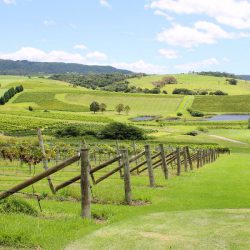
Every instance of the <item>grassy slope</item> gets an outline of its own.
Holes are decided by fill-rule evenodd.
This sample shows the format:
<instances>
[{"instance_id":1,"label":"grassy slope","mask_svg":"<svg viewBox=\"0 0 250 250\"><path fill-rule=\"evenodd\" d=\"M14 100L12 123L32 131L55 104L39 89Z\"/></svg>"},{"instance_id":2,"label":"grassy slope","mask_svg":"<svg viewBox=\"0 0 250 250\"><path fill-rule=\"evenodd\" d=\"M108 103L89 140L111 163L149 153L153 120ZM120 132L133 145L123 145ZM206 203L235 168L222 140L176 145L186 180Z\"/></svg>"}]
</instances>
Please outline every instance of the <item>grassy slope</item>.
<instances>
[{"instance_id":1,"label":"grassy slope","mask_svg":"<svg viewBox=\"0 0 250 250\"><path fill-rule=\"evenodd\" d=\"M156 173L157 183L163 188L149 189L147 176L138 177L132 176L133 195L135 199L146 199L152 201L152 205L139 207L130 207L111 204L123 200L123 183L117 176L94 187L94 194L105 201L112 202L108 205L93 204L93 213L109 217L108 225L91 222L83 222L79 216L80 210L79 202L42 201L43 211L38 218L21 215L7 215L1 216L0 227L0 242L5 245L20 246L41 246L46 249L59 249L77 239L84 237L80 242L76 242L73 246L84 246L93 249L101 248L100 243L106 246L124 249L120 244L128 233L130 241L129 250L139 243L146 249L156 248L156 245L164 249L170 245L179 248L186 245L200 250L207 242L212 243L211 247L218 249L239 247L245 249L249 235L249 210L228 211L223 209L234 208L250 208L248 189L249 179L249 146L235 144L210 137L209 134L214 134L248 142L250 137L250 130L246 130L246 125L232 129L210 128L208 133L202 133L196 137L182 135L186 132L196 130L199 125L159 126L154 121L152 128L159 130L155 135L154 140L169 143L179 143L183 144L196 143L214 143L233 148L233 156L223 156L217 163L195 172L186 174L179 178L173 178L165 182L160 171ZM137 108L142 112L158 108L167 113L165 104L161 107L157 99L169 100L167 96L143 96L143 102L135 105L131 115L116 115L113 111L95 116L87 112L83 114L77 112L53 111L46 113L39 111L35 111L28 120L26 116L31 116L27 109L28 103L16 103L16 100L22 96L18 95L7 105L0 108L0 112L8 112L16 116L9 115L5 125L9 127L12 121L18 121L20 126L24 123L34 120L37 124L62 121L63 116L73 122L80 116L83 121L87 117L88 123L94 117L94 122L98 121L98 117L109 118L126 121L130 117L137 114ZM40 79L14 78L10 77L5 80L1 79L7 87L15 86L21 81L26 89L25 93L38 92L46 93L51 92L56 93L54 100L75 102L76 105L84 105L86 94L90 95L88 102L92 98L102 98L106 100L108 94L114 98L108 98L109 105L114 105L113 99L121 94L89 92L80 88L75 89L63 83ZM79 186L77 182L74 186L62 192L59 196L71 195L79 198ZM183 101L179 100L174 104L178 111L184 111L186 106L190 106L192 101L186 96ZM34 187L37 192L43 191L48 193L48 184L44 181ZM60 175L53 178L59 183L69 177L65 172ZM5 188L13 182L1 182L1 188ZM66 99L79 96L81 101L69 100ZM138 99L136 95L129 95L130 101ZM24 179L16 173L15 182ZM152 100L158 104L151 109L150 104ZM33 205L37 206L36 201L29 200ZM93 231L97 231L89 236L83 237ZM9 163L10 168L17 163ZM2 166L6 166L6 162L1 162ZM198 215L197 221L192 219ZM31 99L34 103L40 101ZM40 116L45 118L37 118L33 116ZM225 227L234 230L227 231ZM103 238L103 232L108 232ZM24 116L18 118L17 114ZM0 176L3 181L5 176ZM154 214L157 219L152 219ZM170 240L166 240L166 234ZM222 209L217 211L212 209Z\"/></svg>"},{"instance_id":2,"label":"grassy slope","mask_svg":"<svg viewBox=\"0 0 250 250\"><path fill-rule=\"evenodd\" d=\"M240 96L197 96L194 101L192 107L194 110L198 110L206 112L221 113L243 113L250 112L250 96L248 95L242 96L244 95Z\"/></svg>"},{"instance_id":3,"label":"grassy slope","mask_svg":"<svg viewBox=\"0 0 250 250\"><path fill-rule=\"evenodd\" d=\"M170 94L176 88L186 88L194 90L201 90L199 89L210 91L221 90L226 92L231 95L241 95L250 94L250 86L249 82L243 81L239 81L238 86L233 86L226 83L226 78L219 77L205 76L196 75L188 74L179 74L175 76L179 84L175 84L166 86L163 89L167 90ZM131 84L137 86L137 87L148 88L150 89L153 88L152 82L156 81L161 80L163 76L156 75L154 76L150 76L139 78L134 78L129 80Z\"/></svg>"},{"instance_id":4,"label":"grassy slope","mask_svg":"<svg viewBox=\"0 0 250 250\"><path fill-rule=\"evenodd\" d=\"M250 221L249 212L250 202L248 198L249 174L249 167L248 154L237 153L230 156L223 156L215 163L198 170L164 181L161 173L157 172L156 176L157 184L163 185L161 188L149 189L147 176L138 177L132 176L132 190L134 199L149 199L153 205L138 207L132 207L96 204L92 205L94 214L109 216L109 224L84 223L79 217L80 209L80 203L68 202L42 201L43 213L37 218L20 215L6 215L1 217L0 225L2 229L0 235L0 241L8 240L8 235L15 239L18 245L21 241L24 246L41 246L46 249L60 249L71 241L83 237L81 241L76 241L69 249L149 249L155 249L157 240L163 250L171 246L175 249L186 249L182 246L190 246L187 249L201 249L206 243L212 249L230 249L230 247L238 245L241 250L249 244L249 233ZM112 179L93 188L94 195L105 200L120 201L123 196L123 182L118 178L110 178ZM75 184L69 192L79 194L79 184ZM129 238L129 244L124 246L124 241ZM48 188L45 182L43 188ZM231 231L225 230L229 227ZM35 201L30 201L35 205ZM138 242L142 244L140 248ZM39 187L35 186L36 191ZM14 242L9 239L11 244ZM167 242L164 238L168 238Z\"/></svg>"}]
</instances>

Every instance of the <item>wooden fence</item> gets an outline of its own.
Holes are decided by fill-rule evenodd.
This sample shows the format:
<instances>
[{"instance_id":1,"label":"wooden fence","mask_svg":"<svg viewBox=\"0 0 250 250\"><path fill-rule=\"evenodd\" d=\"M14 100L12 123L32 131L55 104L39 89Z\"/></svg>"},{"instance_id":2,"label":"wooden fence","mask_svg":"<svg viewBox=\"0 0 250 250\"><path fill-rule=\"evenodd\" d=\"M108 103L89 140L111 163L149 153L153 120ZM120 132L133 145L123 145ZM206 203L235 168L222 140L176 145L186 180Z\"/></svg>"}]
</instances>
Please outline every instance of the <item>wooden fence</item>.
<instances>
[{"instance_id":1,"label":"wooden fence","mask_svg":"<svg viewBox=\"0 0 250 250\"><path fill-rule=\"evenodd\" d=\"M214 162L222 152L218 149L201 149L191 150L189 147L177 148L171 152L166 152L163 144L160 144L157 152L153 155L150 145L146 145L143 151L135 155L129 157L127 149L117 150L117 155L113 158L106 161L96 166L92 167L89 158L89 150L86 148L80 150L80 153L55 166L50 168L47 167L46 161L46 157L44 154L44 159L45 171L36 175L4 192L0 193L0 200L6 198L43 179L47 178L51 190L53 194L66 187L80 180L81 193L82 215L83 218L91 218L91 203L90 180L92 181L93 185L97 185L116 173L119 172L121 179L123 179L124 183L125 200L128 205L132 205L132 199L131 174L139 174L146 172L148 176L150 188L156 187L154 171L158 168L161 168L164 178L167 179L170 177L169 168L175 166L176 168L176 175L179 176L184 172L202 167L206 164ZM53 174L65 168L80 160L80 174L56 186L54 186L50 177ZM115 163L117 163L116 167L96 179L96 173L101 170ZM41 140L40 142L43 148L43 143ZM132 162L134 166L132 168Z\"/></svg>"}]
</instances>

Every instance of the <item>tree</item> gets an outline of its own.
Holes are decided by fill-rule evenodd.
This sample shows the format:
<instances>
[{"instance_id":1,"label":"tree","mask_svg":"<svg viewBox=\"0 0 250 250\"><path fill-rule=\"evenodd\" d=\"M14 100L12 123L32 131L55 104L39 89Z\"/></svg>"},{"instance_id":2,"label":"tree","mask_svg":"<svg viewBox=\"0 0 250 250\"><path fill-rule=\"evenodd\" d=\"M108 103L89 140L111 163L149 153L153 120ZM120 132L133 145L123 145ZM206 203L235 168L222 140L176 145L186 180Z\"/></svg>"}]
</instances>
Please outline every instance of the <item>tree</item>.
<instances>
[{"instance_id":1,"label":"tree","mask_svg":"<svg viewBox=\"0 0 250 250\"><path fill-rule=\"evenodd\" d=\"M226 81L231 85L237 85L238 81L235 79L227 79Z\"/></svg>"},{"instance_id":2,"label":"tree","mask_svg":"<svg viewBox=\"0 0 250 250\"><path fill-rule=\"evenodd\" d=\"M130 140L141 140L146 139L146 137L143 130L139 128L134 126L121 123L117 122L113 122L105 126L101 131L98 136L99 138L103 139Z\"/></svg>"},{"instance_id":3,"label":"tree","mask_svg":"<svg viewBox=\"0 0 250 250\"><path fill-rule=\"evenodd\" d=\"M106 111L107 107L107 105L103 103L101 103L100 106L100 111L102 112Z\"/></svg>"},{"instance_id":4,"label":"tree","mask_svg":"<svg viewBox=\"0 0 250 250\"><path fill-rule=\"evenodd\" d=\"M0 105L4 105L5 104L5 100L4 97L0 97Z\"/></svg>"},{"instance_id":5,"label":"tree","mask_svg":"<svg viewBox=\"0 0 250 250\"><path fill-rule=\"evenodd\" d=\"M124 105L122 104L118 104L115 108L115 110L120 114L123 110L124 112Z\"/></svg>"},{"instance_id":6,"label":"tree","mask_svg":"<svg viewBox=\"0 0 250 250\"><path fill-rule=\"evenodd\" d=\"M124 110L128 116L128 112L129 113L131 109L129 105L126 105L124 108Z\"/></svg>"},{"instance_id":7,"label":"tree","mask_svg":"<svg viewBox=\"0 0 250 250\"><path fill-rule=\"evenodd\" d=\"M100 104L98 102L94 101L90 104L90 111L93 111L94 113L94 114L100 110Z\"/></svg>"}]
</instances>

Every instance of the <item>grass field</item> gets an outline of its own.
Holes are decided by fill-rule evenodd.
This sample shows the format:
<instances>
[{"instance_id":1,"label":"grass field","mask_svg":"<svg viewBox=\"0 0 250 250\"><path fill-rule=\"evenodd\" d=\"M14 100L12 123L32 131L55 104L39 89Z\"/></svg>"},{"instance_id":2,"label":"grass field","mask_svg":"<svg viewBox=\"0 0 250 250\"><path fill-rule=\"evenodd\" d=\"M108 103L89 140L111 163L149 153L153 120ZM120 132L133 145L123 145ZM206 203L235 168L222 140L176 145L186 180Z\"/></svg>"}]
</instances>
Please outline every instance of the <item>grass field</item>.
<instances>
[{"instance_id":1,"label":"grass field","mask_svg":"<svg viewBox=\"0 0 250 250\"><path fill-rule=\"evenodd\" d=\"M175 88L185 88L193 90L203 90L212 91L221 90L231 95L243 95L250 94L250 83L245 81L239 81L238 86L233 86L226 83L226 78L219 77L205 76L196 75L190 74L177 74L179 75L174 75L179 83L166 86L163 89L167 90L170 95ZM143 88L147 88L151 89L154 87L152 83L161 80L163 76L156 75L154 76L148 76L139 78L135 78L128 80L132 85Z\"/></svg>"},{"instance_id":2,"label":"grass field","mask_svg":"<svg viewBox=\"0 0 250 250\"><path fill-rule=\"evenodd\" d=\"M54 198L51 194L46 179L23 191L29 193L35 192L49 196L41 201L42 211L36 217L23 214L7 213L0 213L0 249L97 249L216 249L249 249L250 227L249 171L250 131L247 127L247 122L203 122L190 117L186 109L190 108L208 113L237 113L250 112L249 100L250 84L243 81L237 87L224 84L226 79L191 75L177 75L180 85L166 86L169 92L177 86L198 89L224 90L231 96L185 96L130 94L116 93L88 90L80 87L74 88L65 83L39 78L0 76L1 91L20 84L24 86L24 92L16 95L7 105L0 106L0 141L12 140L20 142L31 141L37 143L36 128L40 127L51 130L57 129L68 124L77 126L87 130L99 131L103 126L115 120L134 124L148 131L148 140L135 143L141 148L148 142L154 147L160 143L174 147L187 145L192 146L222 146L231 148L231 155L223 155L215 163L207 165L203 168L188 172L179 177L175 176L176 169L171 169L171 179L165 180L160 169L155 171L157 188L150 188L147 174L132 176L132 189L133 199L148 202L140 206L127 206L122 203L124 199L124 184L118 174L91 188L96 201L92 206L92 213L95 218L90 221L83 221L80 216L80 184L76 183L58 193ZM0 158L0 190L5 190L15 184L33 175L25 164L15 161L10 162ZM141 115L152 115L164 117L175 117L177 112L183 113L185 117L178 121L165 121L133 122L129 119ZM57 185L79 173L79 165L76 164L51 177ZM73 143L78 149L83 137L57 139L51 134L45 134L45 143L63 142L67 144ZM138 86L152 88L151 82L163 76L150 76L129 80ZM104 102L109 110L103 113L94 114L88 111L89 104L93 101ZM119 115L113 110L119 102L132 107L129 115L124 114ZM92 145L100 144L115 145L116 141L98 140L90 136L85 138L87 143ZM38 210L37 200L22 195L18 195ZM197 136L186 135L186 132L199 131ZM43 171L40 163L36 168L36 173ZM28 106L35 107L33 112L28 111ZM126 147L132 142L123 142ZM53 166L55 162L51 161L48 166ZM2 134L11 134L10 138ZM43 112L46 108L50 112Z\"/></svg>"},{"instance_id":3,"label":"grass field","mask_svg":"<svg viewBox=\"0 0 250 250\"><path fill-rule=\"evenodd\" d=\"M130 105L131 109L130 115L162 115L175 114L178 108L182 101L183 97L167 97L163 95L152 95L130 94L132 95L121 94L93 92L88 92L84 94L68 94L65 96L58 96L60 99L64 97L64 101L73 104L77 104L81 103L86 106L94 100L100 103L107 103L107 110L114 111L116 105L122 103L125 105Z\"/></svg>"},{"instance_id":4,"label":"grass field","mask_svg":"<svg viewBox=\"0 0 250 250\"><path fill-rule=\"evenodd\" d=\"M196 96L193 103L192 107L194 110L198 110L206 112L221 113L249 113L250 111L250 96L245 95L241 96Z\"/></svg>"}]
</instances>

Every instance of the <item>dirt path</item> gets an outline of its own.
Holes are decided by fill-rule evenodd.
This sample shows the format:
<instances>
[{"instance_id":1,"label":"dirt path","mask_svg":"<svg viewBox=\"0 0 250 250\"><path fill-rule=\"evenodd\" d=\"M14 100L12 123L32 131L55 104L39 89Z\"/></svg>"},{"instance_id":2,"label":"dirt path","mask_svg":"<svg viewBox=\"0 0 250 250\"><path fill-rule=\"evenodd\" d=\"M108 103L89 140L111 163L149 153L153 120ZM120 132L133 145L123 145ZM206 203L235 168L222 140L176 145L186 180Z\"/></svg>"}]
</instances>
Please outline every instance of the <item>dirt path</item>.
<instances>
[{"instance_id":1,"label":"dirt path","mask_svg":"<svg viewBox=\"0 0 250 250\"><path fill-rule=\"evenodd\" d=\"M247 143L236 140L235 140L228 138L224 137L215 135L209 135L209 136L219 139L226 141L227 141L235 143L245 145L249 145Z\"/></svg>"}]
</instances>

